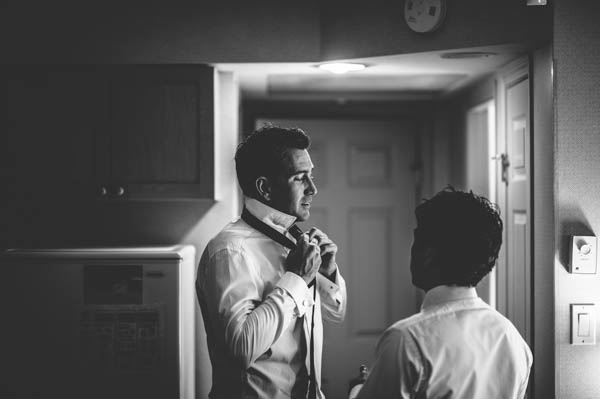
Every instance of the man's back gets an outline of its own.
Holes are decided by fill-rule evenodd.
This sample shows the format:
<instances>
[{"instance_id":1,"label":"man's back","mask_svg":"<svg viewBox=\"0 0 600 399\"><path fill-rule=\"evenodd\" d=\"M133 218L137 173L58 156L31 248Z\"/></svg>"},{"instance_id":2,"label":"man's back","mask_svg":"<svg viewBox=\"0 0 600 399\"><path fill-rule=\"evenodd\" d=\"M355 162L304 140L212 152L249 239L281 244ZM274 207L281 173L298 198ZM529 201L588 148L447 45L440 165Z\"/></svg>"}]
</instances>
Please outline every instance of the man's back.
<instances>
[{"instance_id":1,"label":"man's back","mask_svg":"<svg viewBox=\"0 0 600 399\"><path fill-rule=\"evenodd\" d=\"M508 320L477 297L474 288L439 286L428 292L420 313L396 323L386 330L377 347L377 361L359 397L364 398L503 398L520 398L524 396L532 360L531 351L514 326Z\"/></svg>"}]
</instances>

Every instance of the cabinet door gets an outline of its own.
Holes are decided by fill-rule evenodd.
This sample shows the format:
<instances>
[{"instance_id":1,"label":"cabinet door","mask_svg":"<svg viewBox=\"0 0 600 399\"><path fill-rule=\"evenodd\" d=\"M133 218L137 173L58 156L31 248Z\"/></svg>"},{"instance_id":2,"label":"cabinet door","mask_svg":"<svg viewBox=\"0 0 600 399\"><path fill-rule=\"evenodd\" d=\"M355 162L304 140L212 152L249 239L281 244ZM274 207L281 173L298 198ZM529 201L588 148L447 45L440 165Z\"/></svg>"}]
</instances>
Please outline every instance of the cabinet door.
<instances>
[{"instance_id":1,"label":"cabinet door","mask_svg":"<svg viewBox=\"0 0 600 399\"><path fill-rule=\"evenodd\" d=\"M100 91L92 68L51 66L6 66L1 69L2 74L0 99L2 116L1 175L2 185L20 201L43 197L45 201L84 196L86 191L93 187L94 153L93 140L98 125L99 95Z\"/></svg>"},{"instance_id":2,"label":"cabinet door","mask_svg":"<svg viewBox=\"0 0 600 399\"><path fill-rule=\"evenodd\" d=\"M214 87L213 68L205 66L179 65L138 65L134 66L115 66L107 70L107 107L106 124L97 141L97 179L102 193L106 188L106 196L113 198L152 199L174 198L197 199L212 199L214 190L213 165L213 107Z\"/></svg>"}]
</instances>

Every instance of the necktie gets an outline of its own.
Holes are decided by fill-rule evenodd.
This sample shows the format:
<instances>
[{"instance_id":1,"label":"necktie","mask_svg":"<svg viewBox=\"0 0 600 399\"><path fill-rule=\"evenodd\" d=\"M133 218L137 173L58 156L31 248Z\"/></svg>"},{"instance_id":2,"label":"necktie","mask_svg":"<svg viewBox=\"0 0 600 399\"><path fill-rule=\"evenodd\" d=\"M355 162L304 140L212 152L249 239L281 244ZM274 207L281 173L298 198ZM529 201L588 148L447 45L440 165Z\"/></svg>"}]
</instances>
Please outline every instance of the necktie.
<instances>
[{"instance_id":1,"label":"necktie","mask_svg":"<svg viewBox=\"0 0 600 399\"><path fill-rule=\"evenodd\" d=\"M277 231L260 220L253 215L244 207L241 217L247 224L264 234L268 237L282 245L292 250L296 248L296 244L284 235ZM316 278L308 285L313 287L313 300L315 304L312 309L312 313L310 331L310 345L309 343L310 369L308 395L309 399L316 399L316 389L317 385L316 381L314 361L314 317L316 302ZM304 233L302 231L298 226L294 225L288 230L295 239L299 239L300 235Z\"/></svg>"}]
</instances>

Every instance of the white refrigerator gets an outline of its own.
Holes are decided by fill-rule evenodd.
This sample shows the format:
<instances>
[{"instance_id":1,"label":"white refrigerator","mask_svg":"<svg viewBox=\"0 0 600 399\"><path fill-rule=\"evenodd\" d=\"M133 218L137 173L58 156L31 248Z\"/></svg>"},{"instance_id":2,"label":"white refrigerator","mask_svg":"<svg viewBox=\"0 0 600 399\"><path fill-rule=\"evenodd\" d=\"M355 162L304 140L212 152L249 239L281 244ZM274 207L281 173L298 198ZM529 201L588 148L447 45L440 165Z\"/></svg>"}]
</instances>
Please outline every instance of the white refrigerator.
<instances>
[{"instance_id":1,"label":"white refrigerator","mask_svg":"<svg viewBox=\"0 0 600 399\"><path fill-rule=\"evenodd\" d=\"M172 246L174 247L10 250L0 253L0 316L1 345L0 398L119 398L173 398L194 399L194 366L195 250L193 246Z\"/></svg>"}]
</instances>

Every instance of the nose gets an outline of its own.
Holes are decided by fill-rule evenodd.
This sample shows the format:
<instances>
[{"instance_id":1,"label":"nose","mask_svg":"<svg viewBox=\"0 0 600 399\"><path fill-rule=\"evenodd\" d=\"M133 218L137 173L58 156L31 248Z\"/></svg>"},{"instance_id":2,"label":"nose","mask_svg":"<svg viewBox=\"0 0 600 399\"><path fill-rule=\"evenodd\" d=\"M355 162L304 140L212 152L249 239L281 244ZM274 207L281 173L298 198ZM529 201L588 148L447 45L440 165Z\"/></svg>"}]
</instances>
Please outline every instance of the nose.
<instances>
[{"instance_id":1,"label":"nose","mask_svg":"<svg viewBox=\"0 0 600 399\"><path fill-rule=\"evenodd\" d=\"M306 194L315 195L316 195L318 191L316 186L314 183L313 179L309 177L308 180L308 185L305 191Z\"/></svg>"}]
</instances>

